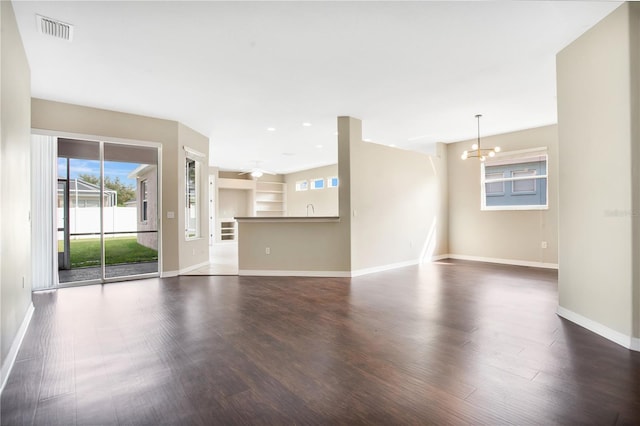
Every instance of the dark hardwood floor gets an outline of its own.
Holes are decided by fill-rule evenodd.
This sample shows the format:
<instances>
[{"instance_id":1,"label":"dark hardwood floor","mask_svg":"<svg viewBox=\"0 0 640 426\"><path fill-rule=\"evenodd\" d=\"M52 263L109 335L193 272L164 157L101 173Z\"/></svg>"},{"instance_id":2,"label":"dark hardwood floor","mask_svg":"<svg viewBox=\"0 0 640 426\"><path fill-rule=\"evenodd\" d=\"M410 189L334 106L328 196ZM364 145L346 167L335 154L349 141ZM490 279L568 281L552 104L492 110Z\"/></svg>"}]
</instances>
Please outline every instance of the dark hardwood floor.
<instances>
[{"instance_id":1,"label":"dark hardwood floor","mask_svg":"<svg viewBox=\"0 0 640 426\"><path fill-rule=\"evenodd\" d=\"M299 424L581 424L640 424L640 353L631 352L556 316L558 275L554 271L457 261L450 261L348 279L248 277L183 277L71 288L33 295L36 311L1 400L1 425L120 425Z\"/></svg>"}]
</instances>

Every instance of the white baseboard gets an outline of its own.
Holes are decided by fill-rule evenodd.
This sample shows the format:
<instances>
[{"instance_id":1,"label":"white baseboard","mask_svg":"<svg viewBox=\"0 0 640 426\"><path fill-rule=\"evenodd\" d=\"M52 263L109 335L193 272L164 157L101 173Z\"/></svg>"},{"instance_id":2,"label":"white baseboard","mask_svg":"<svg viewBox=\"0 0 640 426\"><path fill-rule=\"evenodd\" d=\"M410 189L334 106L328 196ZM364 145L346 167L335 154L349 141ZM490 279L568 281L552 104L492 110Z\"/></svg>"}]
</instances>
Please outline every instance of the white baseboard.
<instances>
[{"instance_id":1,"label":"white baseboard","mask_svg":"<svg viewBox=\"0 0 640 426\"><path fill-rule=\"evenodd\" d=\"M446 254L444 255L437 255L433 256L428 260L431 262L433 262L448 259L450 258L450 255Z\"/></svg>"},{"instance_id":2,"label":"white baseboard","mask_svg":"<svg viewBox=\"0 0 640 426\"><path fill-rule=\"evenodd\" d=\"M21 346L29 324L32 318L34 311L34 307L33 303L30 303L24 318L13 341L8 354L5 360L2 364L1 373L1 378L0 395L4 389L10 373L13 367L19 350Z\"/></svg>"},{"instance_id":3,"label":"white baseboard","mask_svg":"<svg viewBox=\"0 0 640 426\"><path fill-rule=\"evenodd\" d=\"M504 264L508 265L521 266L542 268L551 269L558 269L558 263L550 263L519 260L507 259L473 256L453 254L448 254L446 258L462 260L466 260L482 262Z\"/></svg>"},{"instance_id":4,"label":"white baseboard","mask_svg":"<svg viewBox=\"0 0 640 426\"><path fill-rule=\"evenodd\" d=\"M419 260L415 259L417 260L413 260L384 265L356 270L351 270L351 277L356 277L368 274L376 273L385 271L404 267L411 266L419 264Z\"/></svg>"},{"instance_id":5,"label":"white baseboard","mask_svg":"<svg viewBox=\"0 0 640 426\"><path fill-rule=\"evenodd\" d=\"M560 306L557 309L557 314L561 317L570 321L607 339L624 347L636 351L640 351L640 339L629 336L612 329L606 326Z\"/></svg>"},{"instance_id":6,"label":"white baseboard","mask_svg":"<svg viewBox=\"0 0 640 426\"><path fill-rule=\"evenodd\" d=\"M160 275L161 278L166 278L175 277L179 275L179 271L162 271Z\"/></svg>"},{"instance_id":7,"label":"white baseboard","mask_svg":"<svg viewBox=\"0 0 640 426\"><path fill-rule=\"evenodd\" d=\"M355 277L419 264L420 260L413 260L367 268L349 271L306 271L284 270L240 270L238 275L255 276L290 276L313 277ZM450 254L431 256L430 261L437 261L447 259L455 259L494 263L511 265L543 268L552 269L558 269L558 264L516 260L491 258Z\"/></svg>"},{"instance_id":8,"label":"white baseboard","mask_svg":"<svg viewBox=\"0 0 640 426\"><path fill-rule=\"evenodd\" d=\"M357 277L369 274L381 272L404 267L416 265L420 263L418 259L407 261L350 271L307 271L285 270L240 270L238 275L251 276L289 276L312 277ZM448 255L440 255L432 258L432 260L439 260L448 258Z\"/></svg>"},{"instance_id":9,"label":"white baseboard","mask_svg":"<svg viewBox=\"0 0 640 426\"><path fill-rule=\"evenodd\" d=\"M179 274L182 275L192 271L208 265L209 263L209 261L208 260L195 265L194 265L181 269L180 268Z\"/></svg>"},{"instance_id":10,"label":"white baseboard","mask_svg":"<svg viewBox=\"0 0 640 426\"><path fill-rule=\"evenodd\" d=\"M166 278L175 277L192 271L208 265L210 261L206 261L195 265L189 266L189 267L178 270L168 271L163 271L160 275L161 278Z\"/></svg>"},{"instance_id":11,"label":"white baseboard","mask_svg":"<svg viewBox=\"0 0 640 426\"><path fill-rule=\"evenodd\" d=\"M240 270L238 275L243 276L284 276L307 277L338 277L342 278L351 276L349 271L310 271L288 270Z\"/></svg>"}]
</instances>

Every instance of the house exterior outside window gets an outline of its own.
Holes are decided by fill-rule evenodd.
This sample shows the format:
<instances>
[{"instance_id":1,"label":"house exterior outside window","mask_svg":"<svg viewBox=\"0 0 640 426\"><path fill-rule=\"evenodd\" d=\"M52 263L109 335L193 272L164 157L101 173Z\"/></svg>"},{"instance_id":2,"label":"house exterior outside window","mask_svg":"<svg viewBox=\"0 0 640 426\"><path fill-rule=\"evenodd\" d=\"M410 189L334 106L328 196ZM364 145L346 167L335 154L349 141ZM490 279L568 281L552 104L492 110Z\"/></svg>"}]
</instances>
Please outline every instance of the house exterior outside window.
<instances>
[{"instance_id":1,"label":"house exterior outside window","mask_svg":"<svg viewBox=\"0 0 640 426\"><path fill-rule=\"evenodd\" d=\"M539 210L548 208L547 164L548 160L546 149L536 149L522 152L505 153L483 163L481 169L481 184L482 188L481 205L481 210Z\"/></svg>"},{"instance_id":2,"label":"house exterior outside window","mask_svg":"<svg viewBox=\"0 0 640 426\"><path fill-rule=\"evenodd\" d=\"M157 223L158 219L157 215L158 197L158 169L156 165L142 165L128 177L136 179L137 186L136 191L138 200L132 205L137 207L138 211L137 215L138 219L137 230L142 232L137 233L137 242L147 247L158 250L158 242L157 233L147 231L157 231Z\"/></svg>"}]
</instances>

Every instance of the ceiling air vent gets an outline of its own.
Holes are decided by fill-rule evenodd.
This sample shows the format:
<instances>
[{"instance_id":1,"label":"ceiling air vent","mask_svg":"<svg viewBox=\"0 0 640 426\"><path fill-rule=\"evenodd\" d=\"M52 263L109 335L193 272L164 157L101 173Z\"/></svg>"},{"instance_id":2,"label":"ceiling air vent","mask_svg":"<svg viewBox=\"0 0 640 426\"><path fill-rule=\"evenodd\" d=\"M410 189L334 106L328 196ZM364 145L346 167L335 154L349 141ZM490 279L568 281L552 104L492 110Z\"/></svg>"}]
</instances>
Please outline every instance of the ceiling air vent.
<instances>
[{"instance_id":1,"label":"ceiling air vent","mask_svg":"<svg viewBox=\"0 0 640 426\"><path fill-rule=\"evenodd\" d=\"M73 37L73 26L69 24L53 19L38 15L36 16L38 31L43 34L68 41L72 41Z\"/></svg>"}]
</instances>

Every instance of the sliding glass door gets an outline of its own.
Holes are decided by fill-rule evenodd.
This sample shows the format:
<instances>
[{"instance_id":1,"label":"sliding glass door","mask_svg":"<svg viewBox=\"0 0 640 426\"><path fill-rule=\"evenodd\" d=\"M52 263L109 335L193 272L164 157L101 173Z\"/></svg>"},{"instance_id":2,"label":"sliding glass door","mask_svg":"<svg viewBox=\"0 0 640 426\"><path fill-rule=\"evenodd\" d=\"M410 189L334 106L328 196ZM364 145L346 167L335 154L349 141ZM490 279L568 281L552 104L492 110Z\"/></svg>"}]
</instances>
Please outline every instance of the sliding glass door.
<instances>
[{"instance_id":1,"label":"sliding glass door","mask_svg":"<svg viewBox=\"0 0 640 426\"><path fill-rule=\"evenodd\" d=\"M157 184L158 174L157 149L119 144L104 143L104 182L106 187L115 192L108 206L103 209L105 248L106 278L124 277L158 272Z\"/></svg>"},{"instance_id":2,"label":"sliding glass door","mask_svg":"<svg viewBox=\"0 0 640 426\"><path fill-rule=\"evenodd\" d=\"M107 142L84 141L59 138L58 143L58 194L59 280L61 284L84 282L104 282L158 274L158 269L157 184L158 178L158 150L154 147L139 146Z\"/></svg>"}]
</instances>

